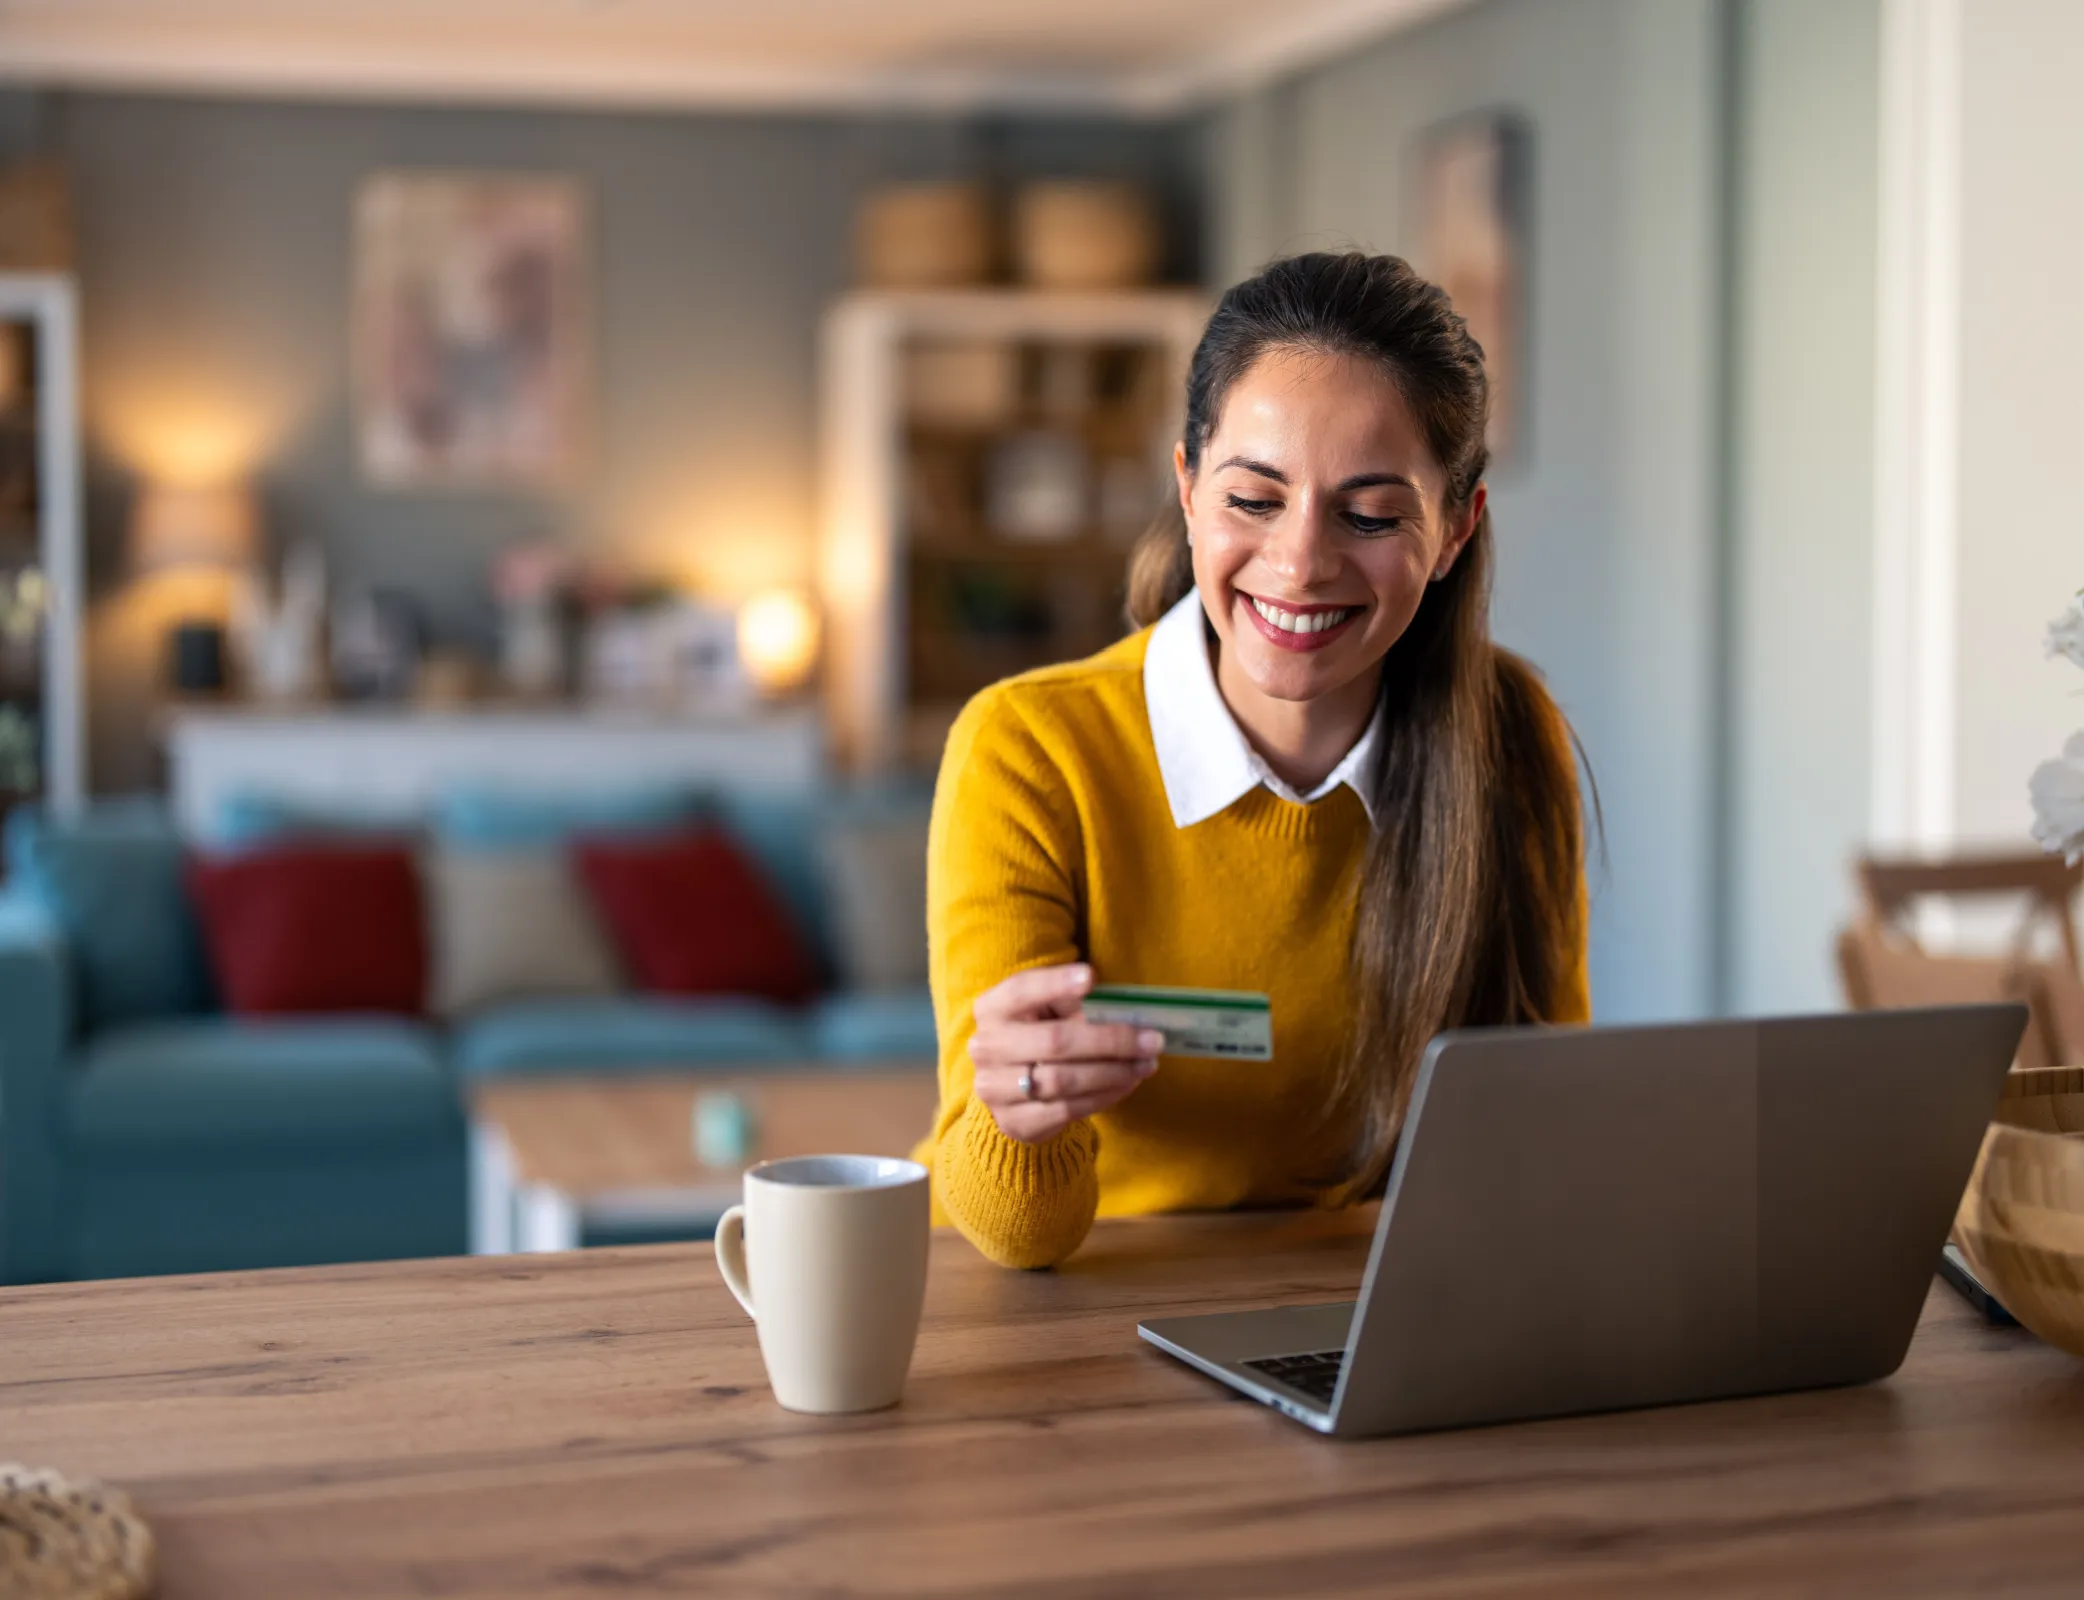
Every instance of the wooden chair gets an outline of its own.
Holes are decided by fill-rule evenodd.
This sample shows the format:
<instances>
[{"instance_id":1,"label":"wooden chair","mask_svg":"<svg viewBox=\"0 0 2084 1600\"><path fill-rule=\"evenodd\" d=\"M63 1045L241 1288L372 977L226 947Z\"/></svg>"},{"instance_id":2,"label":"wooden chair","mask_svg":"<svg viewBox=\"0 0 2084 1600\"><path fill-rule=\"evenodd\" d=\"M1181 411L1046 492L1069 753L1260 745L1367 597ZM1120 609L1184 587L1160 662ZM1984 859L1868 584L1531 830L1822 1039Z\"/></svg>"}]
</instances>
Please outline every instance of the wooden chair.
<instances>
[{"instance_id":1,"label":"wooden chair","mask_svg":"<svg viewBox=\"0 0 2084 1600\"><path fill-rule=\"evenodd\" d=\"M2014 999L2027 1002L2032 1016L2017 1059L2022 1068L2084 1063L2084 973L2073 906L2084 877L2084 863L2068 866L2058 856L2022 855L1966 856L1942 860L1866 857L1856 864L1863 905L1859 919L1839 936L1838 958L1847 1001L1856 1010ZM1914 906L1924 898L1979 899L2001 896L2025 899L2025 910L2006 951L1999 956L1968 956L1928 952L1908 926ZM2050 960L2033 954L2036 931L2052 922L2063 954Z\"/></svg>"}]
</instances>

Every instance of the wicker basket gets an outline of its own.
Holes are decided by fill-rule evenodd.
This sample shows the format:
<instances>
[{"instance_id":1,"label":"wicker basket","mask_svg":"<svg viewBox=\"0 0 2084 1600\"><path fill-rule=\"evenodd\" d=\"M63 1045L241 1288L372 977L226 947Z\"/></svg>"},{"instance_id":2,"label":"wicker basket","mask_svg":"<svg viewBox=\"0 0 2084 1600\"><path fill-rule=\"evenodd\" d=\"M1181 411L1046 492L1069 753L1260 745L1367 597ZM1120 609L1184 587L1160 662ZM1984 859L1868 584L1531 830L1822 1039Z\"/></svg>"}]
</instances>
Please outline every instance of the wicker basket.
<instances>
[{"instance_id":1,"label":"wicker basket","mask_svg":"<svg viewBox=\"0 0 2084 1600\"><path fill-rule=\"evenodd\" d=\"M966 183L937 183L894 186L871 193L863 202L857 216L855 243L857 275L868 286L891 288L947 287L979 283L989 278L994 262L992 218L988 196L981 185Z\"/></svg>"},{"instance_id":2,"label":"wicker basket","mask_svg":"<svg viewBox=\"0 0 2084 1600\"><path fill-rule=\"evenodd\" d=\"M1013 249L1019 276L1034 286L1063 290L1092 290L1130 287L1150 281L1158 263L1158 229L1150 202L1144 191L1124 183L1054 180L1028 184L1019 191L1013 213Z\"/></svg>"},{"instance_id":3,"label":"wicker basket","mask_svg":"<svg viewBox=\"0 0 2084 1600\"><path fill-rule=\"evenodd\" d=\"M1969 1180L1956 1218L1954 1237L1975 1275L2011 1314L2043 1340L2084 1360L2084 1067L2015 1070L2009 1078Z\"/></svg>"},{"instance_id":4,"label":"wicker basket","mask_svg":"<svg viewBox=\"0 0 2084 1600\"><path fill-rule=\"evenodd\" d=\"M12 1600L136 1600L152 1591L155 1549L150 1532L122 1494L92 1482L70 1482L52 1470L0 1464L0 1594Z\"/></svg>"}]
</instances>

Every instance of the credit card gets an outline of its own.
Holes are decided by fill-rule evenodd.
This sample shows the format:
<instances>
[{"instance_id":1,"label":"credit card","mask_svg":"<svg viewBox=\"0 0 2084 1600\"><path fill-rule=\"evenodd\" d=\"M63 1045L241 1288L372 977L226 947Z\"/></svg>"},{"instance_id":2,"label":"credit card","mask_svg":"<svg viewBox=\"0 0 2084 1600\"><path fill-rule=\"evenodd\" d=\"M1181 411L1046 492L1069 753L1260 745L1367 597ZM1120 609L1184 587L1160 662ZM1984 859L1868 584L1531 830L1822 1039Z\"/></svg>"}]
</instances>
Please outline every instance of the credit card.
<instances>
[{"instance_id":1,"label":"credit card","mask_svg":"<svg viewBox=\"0 0 2084 1600\"><path fill-rule=\"evenodd\" d=\"M1127 1024L1161 1030L1166 1036L1165 1056L1265 1061L1273 1058L1270 997L1259 993L1142 986L1096 986L1083 1001L1083 1016L1091 1022Z\"/></svg>"}]
</instances>

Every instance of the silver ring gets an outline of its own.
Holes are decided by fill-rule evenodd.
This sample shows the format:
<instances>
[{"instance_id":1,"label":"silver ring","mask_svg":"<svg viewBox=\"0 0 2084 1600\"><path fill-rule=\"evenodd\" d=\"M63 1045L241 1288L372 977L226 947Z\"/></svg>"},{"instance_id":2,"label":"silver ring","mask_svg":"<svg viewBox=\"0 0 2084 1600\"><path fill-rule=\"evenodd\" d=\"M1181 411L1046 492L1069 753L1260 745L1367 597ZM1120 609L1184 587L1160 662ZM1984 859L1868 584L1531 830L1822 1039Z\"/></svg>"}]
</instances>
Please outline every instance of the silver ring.
<instances>
[{"instance_id":1,"label":"silver ring","mask_svg":"<svg viewBox=\"0 0 2084 1600\"><path fill-rule=\"evenodd\" d=\"M1032 1102L1036 1097L1034 1074L1032 1067L1023 1069L1018 1081L1018 1087L1023 1098Z\"/></svg>"}]
</instances>

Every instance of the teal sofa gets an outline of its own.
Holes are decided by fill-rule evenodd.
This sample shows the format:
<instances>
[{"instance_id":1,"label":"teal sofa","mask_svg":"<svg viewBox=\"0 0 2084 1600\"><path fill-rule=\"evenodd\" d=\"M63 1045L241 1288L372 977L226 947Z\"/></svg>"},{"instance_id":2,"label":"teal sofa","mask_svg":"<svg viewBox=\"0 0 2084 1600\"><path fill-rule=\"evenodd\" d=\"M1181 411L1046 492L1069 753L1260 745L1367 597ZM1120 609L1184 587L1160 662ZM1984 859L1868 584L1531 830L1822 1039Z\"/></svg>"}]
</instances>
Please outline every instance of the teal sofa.
<instances>
[{"instance_id":1,"label":"teal sofa","mask_svg":"<svg viewBox=\"0 0 2084 1600\"><path fill-rule=\"evenodd\" d=\"M492 1007L456 1025L371 1016L241 1020L219 1011L180 878L185 847L156 806L104 805L65 825L23 812L8 818L6 884L0 888L0 1280L11 1283L451 1254L467 1248L469 1182L464 1090L472 1079L812 1062L831 1066L933 1058L935 1029L926 992L824 993L801 1009L736 998L525 999ZM834 802L816 796L736 802L724 816L784 894L829 976L831 924L817 868L817 829Z\"/></svg>"}]
</instances>

